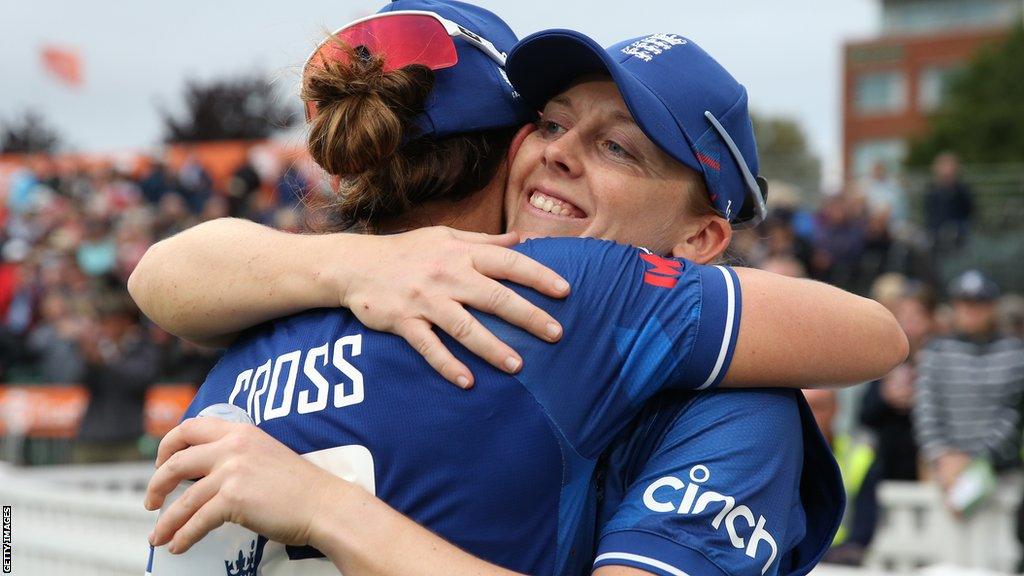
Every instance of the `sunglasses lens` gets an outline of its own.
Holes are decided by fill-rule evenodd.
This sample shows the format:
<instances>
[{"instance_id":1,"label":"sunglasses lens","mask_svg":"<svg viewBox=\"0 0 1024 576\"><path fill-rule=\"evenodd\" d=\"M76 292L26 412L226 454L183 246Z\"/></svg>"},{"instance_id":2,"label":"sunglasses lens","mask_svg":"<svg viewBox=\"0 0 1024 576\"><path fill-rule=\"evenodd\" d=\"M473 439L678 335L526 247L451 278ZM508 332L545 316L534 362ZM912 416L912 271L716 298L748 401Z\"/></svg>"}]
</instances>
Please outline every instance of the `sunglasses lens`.
<instances>
[{"instance_id":1,"label":"sunglasses lens","mask_svg":"<svg viewBox=\"0 0 1024 576\"><path fill-rule=\"evenodd\" d=\"M369 54L385 56L384 71L391 71L410 64L420 64L435 70L450 67L456 64L458 59L454 42L445 29L443 24L434 18L424 15L401 15L391 16L383 15L340 30L335 36L352 47L363 47ZM325 42L311 60L311 64L318 58L343 59L347 56L333 42Z\"/></svg>"},{"instance_id":2,"label":"sunglasses lens","mask_svg":"<svg viewBox=\"0 0 1024 576\"><path fill-rule=\"evenodd\" d=\"M410 64L419 64L437 70L454 66L459 60L454 42L442 23L434 18L426 15L402 14L392 16L385 14L342 29L334 35L346 44L372 55L384 55L384 72L401 68ZM349 56L333 42L325 41L307 62L306 68L321 65L324 60L345 61ZM315 107L307 102L306 111L308 121L315 112Z\"/></svg>"}]
</instances>

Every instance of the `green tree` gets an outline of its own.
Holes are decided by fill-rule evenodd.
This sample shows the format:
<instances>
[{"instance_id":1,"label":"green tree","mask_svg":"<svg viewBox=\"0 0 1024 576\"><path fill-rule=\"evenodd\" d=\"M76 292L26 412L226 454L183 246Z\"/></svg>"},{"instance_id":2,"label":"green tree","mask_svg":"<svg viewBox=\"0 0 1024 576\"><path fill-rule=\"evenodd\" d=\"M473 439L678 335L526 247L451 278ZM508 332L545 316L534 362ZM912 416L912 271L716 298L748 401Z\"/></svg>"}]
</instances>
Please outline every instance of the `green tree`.
<instances>
[{"instance_id":1,"label":"green tree","mask_svg":"<svg viewBox=\"0 0 1024 576\"><path fill-rule=\"evenodd\" d=\"M29 153L53 153L59 148L60 138L57 132L49 126L41 114L32 110L27 110L13 119L0 122L0 153L24 154Z\"/></svg>"},{"instance_id":2,"label":"green tree","mask_svg":"<svg viewBox=\"0 0 1024 576\"><path fill-rule=\"evenodd\" d=\"M1020 162L1024 155L1024 27L1018 24L1004 41L979 50L963 72L951 79L946 98L929 122L929 129L924 135L912 142L907 159L908 165L917 167L928 165L938 153L949 150L956 153L965 164L978 163Z\"/></svg>"},{"instance_id":3,"label":"green tree","mask_svg":"<svg viewBox=\"0 0 1024 576\"><path fill-rule=\"evenodd\" d=\"M758 151L760 173L766 178L785 182L802 189L805 195L817 192L820 184L821 170L820 160L810 151L804 132L796 121L785 117L769 117L758 114L751 114Z\"/></svg>"},{"instance_id":4,"label":"green tree","mask_svg":"<svg viewBox=\"0 0 1024 576\"><path fill-rule=\"evenodd\" d=\"M184 93L185 112L177 118L164 109L160 110L164 126L164 141L168 143L194 142L235 139L254 140L265 139L275 132L292 126L299 118L292 107L282 102L273 85L260 73L204 82L193 80L186 82Z\"/></svg>"}]
</instances>

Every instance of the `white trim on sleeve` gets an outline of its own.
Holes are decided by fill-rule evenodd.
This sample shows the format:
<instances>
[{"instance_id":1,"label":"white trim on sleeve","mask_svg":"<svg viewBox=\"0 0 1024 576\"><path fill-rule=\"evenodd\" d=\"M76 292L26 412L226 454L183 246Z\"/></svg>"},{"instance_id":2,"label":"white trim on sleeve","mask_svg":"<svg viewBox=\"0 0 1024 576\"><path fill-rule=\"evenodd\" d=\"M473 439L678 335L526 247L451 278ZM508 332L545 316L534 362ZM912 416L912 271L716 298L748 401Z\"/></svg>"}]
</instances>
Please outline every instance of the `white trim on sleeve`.
<instances>
[{"instance_id":1,"label":"white trim on sleeve","mask_svg":"<svg viewBox=\"0 0 1024 576\"><path fill-rule=\"evenodd\" d=\"M718 376L724 363L731 341L733 326L735 319L735 289L732 276L723 266L714 266L724 274L727 294L727 313L723 340L717 360L713 370L707 379L697 390L701 390L706 388L714 382Z\"/></svg>"},{"instance_id":2,"label":"white trim on sleeve","mask_svg":"<svg viewBox=\"0 0 1024 576\"><path fill-rule=\"evenodd\" d=\"M594 564L607 560L625 560L648 565L666 572L675 576L689 576L688 574L668 564L652 558L629 553L611 552L604 553L595 558Z\"/></svg>"}]
</instances>

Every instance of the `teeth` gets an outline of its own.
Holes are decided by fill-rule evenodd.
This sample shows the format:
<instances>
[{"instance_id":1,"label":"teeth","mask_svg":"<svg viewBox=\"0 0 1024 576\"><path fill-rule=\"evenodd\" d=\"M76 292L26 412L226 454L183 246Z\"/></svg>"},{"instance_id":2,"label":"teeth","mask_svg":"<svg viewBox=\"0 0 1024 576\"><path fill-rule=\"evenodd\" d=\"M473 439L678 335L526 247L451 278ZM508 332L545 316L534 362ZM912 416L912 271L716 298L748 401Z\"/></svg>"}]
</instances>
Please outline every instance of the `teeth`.
<instances>
[{"instance_id":1,"label":"teeth","mask_svg":"<svg viewBox=\"0 0 1024 576\"><path fill-rule=\"evenodd\" d=\"M563 216L568 216L572 215L573 211L568 204L558 199L547 196L539 192L534 192L529 199L530 204L535 207L546 212Z\"/></svg>"}]
</instances>

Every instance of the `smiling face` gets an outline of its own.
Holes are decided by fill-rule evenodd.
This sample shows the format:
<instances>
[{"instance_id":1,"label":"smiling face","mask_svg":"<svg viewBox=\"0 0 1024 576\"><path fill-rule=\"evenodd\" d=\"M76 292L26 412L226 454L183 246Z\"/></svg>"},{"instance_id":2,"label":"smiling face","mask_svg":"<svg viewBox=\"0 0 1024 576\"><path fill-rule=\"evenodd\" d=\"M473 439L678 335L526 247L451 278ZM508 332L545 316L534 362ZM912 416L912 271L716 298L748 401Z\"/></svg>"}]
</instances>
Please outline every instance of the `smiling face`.
<instances>
[{"instance_id":1,"label":"smiling face","mask_svg":"<svg viewBox=\"0 0 1024 576\"><path fill-rule=\"evenodd\" d=\"M659 254L678 253L679 246L708 218L718 218L706 214L696 217L691 207L691 194L704 194L700 175L670 157L649 140L633 120L615 84L606 77L582 79L547 103L537 129L525 138L512 163L505 200L507 228L525 238L545 236L577 236L601 238L646 247Z\"/></svg>"}]
</instances>

